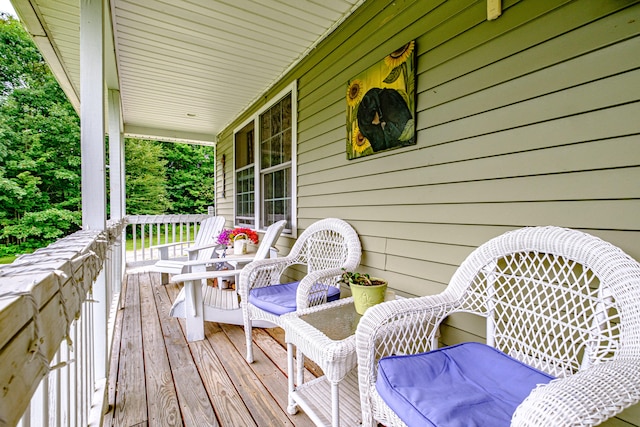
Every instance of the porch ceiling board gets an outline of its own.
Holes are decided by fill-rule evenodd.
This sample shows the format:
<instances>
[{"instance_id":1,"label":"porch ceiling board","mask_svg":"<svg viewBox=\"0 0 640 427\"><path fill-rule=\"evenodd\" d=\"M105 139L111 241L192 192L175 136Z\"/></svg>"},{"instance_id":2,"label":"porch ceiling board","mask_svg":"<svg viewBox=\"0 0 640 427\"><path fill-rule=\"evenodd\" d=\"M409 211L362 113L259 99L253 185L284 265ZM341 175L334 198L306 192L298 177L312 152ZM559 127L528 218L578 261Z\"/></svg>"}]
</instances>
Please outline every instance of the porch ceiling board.
<instances>
[{"instance_id":1,"label":"porch ceiling board","mask_svg":"<svg viewBox=\"0 0 640 427\"><path fill-rule=\"evenodd\" d=\"M159 139L172 134L172 140L208 143L285 74L365 0L178 0L111 0L108 6L110 13L107 34L112 34L115 55L113 67L107 57L107 88L120 90L125 133L129 129L144 129L149 133L135 136ZM40 37L39 46L47 44L48 48L41 48L68 96L79 109L79 2L75 0L11 0L17 12L35 38ZM207 135L203 140L193 140L194 135Z\"/></svg>"}]
</instances>

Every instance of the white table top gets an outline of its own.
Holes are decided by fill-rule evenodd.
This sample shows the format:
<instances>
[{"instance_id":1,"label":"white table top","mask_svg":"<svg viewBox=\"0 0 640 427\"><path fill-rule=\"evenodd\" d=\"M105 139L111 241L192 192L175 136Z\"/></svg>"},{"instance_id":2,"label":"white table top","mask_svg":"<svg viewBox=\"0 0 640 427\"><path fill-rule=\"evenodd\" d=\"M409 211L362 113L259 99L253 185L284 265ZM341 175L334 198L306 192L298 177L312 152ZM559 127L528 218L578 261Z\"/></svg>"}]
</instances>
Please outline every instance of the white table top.
<instances>
[{"instance_id":1,"label":"white table top","mask_svg":"<svg viewBox=\"0 0 640 427\"><path fill-rule=\"evenodd\" d=\"M285 342L294 344L308 357L320 366L329 381L336 382L341 380L357 363L357 357L355 349L355 330L362 315L357 314L353 305L353 298L349 297L332 302L286 314L282 316L282 326L285 331Z\"/></svg>"}]
</instances>

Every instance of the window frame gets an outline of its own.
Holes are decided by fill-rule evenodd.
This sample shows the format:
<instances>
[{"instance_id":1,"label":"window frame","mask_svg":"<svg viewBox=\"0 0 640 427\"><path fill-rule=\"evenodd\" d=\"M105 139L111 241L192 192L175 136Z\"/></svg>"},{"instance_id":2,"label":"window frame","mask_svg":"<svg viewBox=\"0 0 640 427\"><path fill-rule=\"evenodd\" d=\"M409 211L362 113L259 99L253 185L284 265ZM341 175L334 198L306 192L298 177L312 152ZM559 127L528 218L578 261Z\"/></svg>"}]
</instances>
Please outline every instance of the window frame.
<instances>
[{"instance_id":1,"label":"window frame","mask_svg":"<svg viewBox=\"0 0 640 427\"><path fill-rule=\"evenodd\" d=\"M253 165L254 171L254 229L263 231L267 228L262 225L263 218L264 194L262 180L264 174L278 170L290 169L291 173L291 229L285 229L282 233L288 236L297 237L297 81L294 81L277 94L271 97L269 101L259 109L248 119L234 129L232 137L233 161L233 220L234 226L247 226L237 223L237 173L252 166L247 166L240 168L236 168L236 135L253 121L253 133L254 139L253 143L254 159ZM263 168L261 164L261 149L260 145L261 137L260 116L288 95L291 95L291 160L275 166Z\"/></svg>"}]
</instances>

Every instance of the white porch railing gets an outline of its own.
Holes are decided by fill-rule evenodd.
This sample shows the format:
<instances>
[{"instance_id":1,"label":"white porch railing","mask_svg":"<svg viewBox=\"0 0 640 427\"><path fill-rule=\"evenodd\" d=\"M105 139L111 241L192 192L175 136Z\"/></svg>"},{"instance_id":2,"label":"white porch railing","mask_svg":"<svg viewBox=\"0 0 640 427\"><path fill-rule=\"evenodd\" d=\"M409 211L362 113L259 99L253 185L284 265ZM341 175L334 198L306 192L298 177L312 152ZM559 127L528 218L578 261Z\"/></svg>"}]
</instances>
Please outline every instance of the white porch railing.
<instances>
[{"instance_id":1,"label":"white porch railing","mask_svg":"<svg viewBox=\"0 0 640 427\"><path fill-rule=\"evenodd\" d=\"M153 262L159 255L149 247L158 244L172 242L184 242L184 248L188 247L197 232L201 221L210 215L160 215L156 216L131 216L116 224L110 224L107 231L88 230L75 233L31 254L23 255L11 264L0 267L0 381L0 426L77 426L100 425L102 419L114 316L119 305L119 295L126 261L135 264ZM133 250L125 257L125 244L123 238L126 228L133 237ZM182 255L178 249L173 255L177 257Z\"/></svg>"},{"instance_id":2,"label":"white porch railing","mask_svg":"<svg viewBox=\"0 0 640 427\"><path fill-rule=\"evenodd\" d=\"M111 303L118 301L123 270L121 240L124 223L110 224L108 231L87 230L75 233L31 254L22 256L11 264L0 267L0 367L0 426L84 426L98 423L102 414L107 367L111 335L107 326Z\"/></svg>"},{"instance_id":3,"label":"white porch railing","mask_svg":"<svg viewBox=\"0 0 640 427\"><path fill-rule=\"evenodd\" d=\"M159 252L153 249L153 246L168 243L182 243L171 248L170 258L179 258L187 255L185 249L190 246L199 228L201 221L208 217L212 214L185 214L183 215L145 215L127 216L127 227L126 231L128 239L132 239L132 247L127 252L127 264L132 265L142 265L154 262L159 259Z\"/></svg>"}]
</instances>

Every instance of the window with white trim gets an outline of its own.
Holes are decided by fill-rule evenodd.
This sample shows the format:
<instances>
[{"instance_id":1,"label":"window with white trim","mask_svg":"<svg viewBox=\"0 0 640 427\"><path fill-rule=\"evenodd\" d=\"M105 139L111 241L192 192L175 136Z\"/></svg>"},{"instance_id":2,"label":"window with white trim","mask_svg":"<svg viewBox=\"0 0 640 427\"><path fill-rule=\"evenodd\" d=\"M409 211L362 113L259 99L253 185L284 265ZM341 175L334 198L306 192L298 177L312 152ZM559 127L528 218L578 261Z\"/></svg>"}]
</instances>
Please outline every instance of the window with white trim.
<instances>
[{"instance_id":1,"label":"window with white trim","mask_svg":"<svg viewBox=\"0 0 640 427\"><path fill-rule=\"evenodd\" d=\"M235 164L235 223L242 226L263 229L274 223L283 219L288 220L284 231L290 233L296 229L295 208L295 161L296 110L295 83L262 109L249 121L235 131L234 136Z\"/></svg>"},{"instance_id":2,"label":"window with white trim","mask_svg":"<svg viewBox=\"0 0 640 427\"><path fill-rule=\"evenodd\" d=\"M234 135L235 145L235 196L236 200L235 205L235 223L240 226L244 226L254 228L255 224L255 198L254 160L255 156L254 149L254 123L250 122L241 130Z\"/></svg>"}]
</instances>

